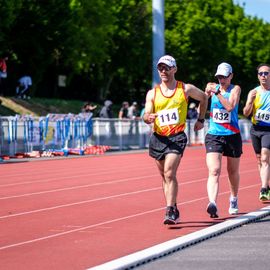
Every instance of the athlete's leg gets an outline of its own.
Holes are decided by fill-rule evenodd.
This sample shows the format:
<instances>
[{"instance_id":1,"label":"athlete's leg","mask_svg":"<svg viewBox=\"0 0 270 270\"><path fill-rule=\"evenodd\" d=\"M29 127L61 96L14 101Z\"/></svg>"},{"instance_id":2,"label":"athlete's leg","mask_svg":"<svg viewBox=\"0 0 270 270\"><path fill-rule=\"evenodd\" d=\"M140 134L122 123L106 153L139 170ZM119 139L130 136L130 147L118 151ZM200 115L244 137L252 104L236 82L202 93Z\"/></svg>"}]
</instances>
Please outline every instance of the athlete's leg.
<instances>
[{"instance_id":1,"label":"athlete's leg","mask_svg":"<svg viewBox=\"0 0 270 270\"><path fill-rule=\"evenodd\" d=\"M206 154L206 161L208 169L208 178L207 187L208 197L210 202L216 202L218 194L219 186L219 178L221 170L221 166L222 154L220 153L211 152Z\"/></svg>"},{"instance_id":2,"label":"athlete's leg","mask_svg":"<svg viewBox=\"0 0 270 270\"><path fill-rule=\"evenodd\" d=\"M260 175L262 183L262 188L268 188L270 177L270 150L266 148L262 148L261 150L260 161L260 168L259 166Z\"/></svg>"},{"instance_id":3,"label":"athlete's leg","mask_svg":"<svg viewBox=\"0 0 270 270\"><path fill-rule=\"evenodd\" d=\"M228 177L230 188L232 198L233 197L237 197L238 193L239 186L240 176L239 172L240 158L227 157L227 165Z\"/></svg>"},{"instance_id":4,"label":"athlete's leg","mask_svg":"<svg viewBox=\"0 0 270 270\"><path fill-rule=\"evenodd\" d=\"M177 179L176 176L177 170L181 160L181 155L176 154L172 153L170 153L166 155L165 160L161 161L156 161L157 164L163 181L163 189L167 207L168 206L173 206L177 203L178 185Z\"/></svg>"}]
</instances>

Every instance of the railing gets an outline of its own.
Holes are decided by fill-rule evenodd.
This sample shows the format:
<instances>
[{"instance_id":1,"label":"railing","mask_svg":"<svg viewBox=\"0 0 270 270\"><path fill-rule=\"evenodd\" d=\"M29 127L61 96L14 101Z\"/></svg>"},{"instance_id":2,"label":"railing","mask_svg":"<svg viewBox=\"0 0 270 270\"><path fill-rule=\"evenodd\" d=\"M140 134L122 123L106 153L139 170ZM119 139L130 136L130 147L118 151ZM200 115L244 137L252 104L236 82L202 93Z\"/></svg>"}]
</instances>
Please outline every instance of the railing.
<instances>
[{"instance_id":1,"label":"railing","mask_svg":"<svg viewBox=\"0 0 270 270\"><path fill-rule=\"evenodd\" d=\"M149 138L151 134L151 126L146 124L141 120L129 120L111 119L91 118L91 115L73 115L49 115L45 117L32 117L30 116L0 117L0 155L13 155L19 152L44 151L51 150L58 150L72 148L83 148L89 145L104 145L109 146L113 150L143 149L148 147ZM188 137L188 146L204 144L204 138L208 128L208 120L205 121L205 128L195 133L194 128L195 121L191 120L187 120L186 133ZM243 141L250 141L249 129L251 124L249 120L239 120L240 129Z\"/></svg>"}]
</instances>

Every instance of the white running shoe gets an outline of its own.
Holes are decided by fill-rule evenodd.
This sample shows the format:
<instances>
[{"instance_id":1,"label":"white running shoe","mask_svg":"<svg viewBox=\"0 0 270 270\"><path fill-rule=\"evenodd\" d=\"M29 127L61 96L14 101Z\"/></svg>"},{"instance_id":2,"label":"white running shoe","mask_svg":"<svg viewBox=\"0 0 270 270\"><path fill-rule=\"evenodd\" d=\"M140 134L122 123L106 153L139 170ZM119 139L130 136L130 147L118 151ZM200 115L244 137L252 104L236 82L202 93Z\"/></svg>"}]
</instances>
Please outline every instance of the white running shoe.
<instances>
[{"instance_id":1,"label":"white running shoe","mask_svg":"<svg viewBox=\"0 0 270 270\"><path fill-rule=\"evenodd\" d=\"M229 214L233 215L238 214L238 199L236 198L232 199L230 199L230 201Z\"/></svg>"}]
</instances>

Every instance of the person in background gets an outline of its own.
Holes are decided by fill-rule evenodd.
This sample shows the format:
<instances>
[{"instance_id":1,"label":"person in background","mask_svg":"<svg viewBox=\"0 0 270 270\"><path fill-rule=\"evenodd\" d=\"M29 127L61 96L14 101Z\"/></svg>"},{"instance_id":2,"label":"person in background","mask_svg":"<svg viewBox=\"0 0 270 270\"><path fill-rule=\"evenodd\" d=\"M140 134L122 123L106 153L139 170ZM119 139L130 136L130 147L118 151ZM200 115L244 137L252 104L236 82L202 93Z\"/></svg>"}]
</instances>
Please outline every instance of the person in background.
<instances>
[{"instance_id":1,"label":"person in background","mask_svg":"<svg viewBox=\"0 0 270 270\"><path fill-rule=\"evenodd\" d=\"M204 92L193 85L182 82L175 79L175 75L178 69L174 58L168 54L158 59L157 68L161 82L152 89L148 91L146 98L145 111L143 117L144 122L148 124L153 124L153 132L150 138L149 147L149 155L154 158L162 179L163 192L165 197L166 205L165 217L163 223L172 225L179 223L180 214L177 206L178 184L176 174L187 143L187 137L184 132L185 128L189 97L200 102L199 113L198 118L194 126L195 131L204 128L204 119L207 106L207 97Z\"/></svg>"},{"instance_id":2,"label":"person in background","mask_svg":"<svg viewBox=\"0 0 270 270\"><path fill-rule=\"evenodd\" d=\"M131 119L136 119L134 118L138 117L138 113L137 102L133 102L132 104L128 109L128 118Z\"/></svg>"},{"instance_id":3,"label":"person in background","mask_svg":"<svg viewBox=\"0 0 270 270\"><path fill-rule=\"evenodd\" d=\"M192 103L190 103L187 115L187 119L190 120L189 123L189 128L190 142L188 143L193 144L191 143L195 144L199 143L198 136L199 135L198 130L194 131L194 140L192 135L191 126L192 126L194 121L198 118L198 113L196 105L193 101Z\"/></svg>"},{"instance_id":4,"label":"person in background","mask_svg":"<svg viewBox=\"0 0 270 270\"><path fill-rule=\"evenodd\" d=\"M260 85L253 89L249 92L245 106L243 112L246 117L252 115L251 122L252 120L252 125L250 131L251 138L253 147L257 158L258 167L260 175L261 183L261 189L259 195L259 200L263 201L270 200L270 190L269 186L270 176L270 64L260 64L257 68L257 75Z\"/></svg>"},{"instance_id":5,"label":"person in background","mask_svg":"<svg viewBox=\"0 0 270 270\"><path fill-rule=\"evenodd\" d=\"M122 104L122 106L119 112L118 117L120 119L128 119L128 113L129 103L126 101L125 100Z\"/></svg>"},{"instance_id":6,"label":"person in background","mask_svg":"<svg viewBox=\"0 0 270 270\"><path fill-rule=\"evenodd\" d=\"M84 113L94 113L94 111L97 107L97 105L94 105L94 104L90 102L86 102L83 106L81 112Z\"/></svg>"},{"instance_id":7,"label":"person in background","mask_svg":"<svg viewBox=\"0 0 270 270\"><path fill-rule=\"evenodd\" d=\"M145 110L145 103L142 103L141 106L140 117L142 120Z\"/></svg>"},{"instance_id":8,"label":"person in background","mask_svg":"<svg viewBox=\"0 0 270 270\"><path fill-rule=\"evenodd\" d=\"M30 76L26 75L22 77L18 80L18 83L16 89L16 96L17 98L21 98L26 99L26 98L30 99L29 92L30 88L32 85L32 80ZM28 93L28 97L27 95Z\"/></svg>"},{"instance_id":9,"label":"person in background","mask_svg":"<svg viewBox=\"0 0 270 270\"><path fill-rule=\"evenodd\" d=\"M197 119L198 117L198 113L197 109L196 104L192 102L193 103L190 103L188 112L187 117L187 119Z\"/></svg>"},{"instance_id":10,"label":"person in background","mask_svg":"<svg viewBox=\"0 0 270 270\"><path fill-rule=\"evenodd\" d=\"M209 201L207 208L208 215L213 218L218 217L217 202L222 161L222 156L227 156L227 169L230 189L229 210L229 214L238 214L238 193L240 177L239 172L240 157L242 153L242 141L238 121L238 106L241 92L241 88L237 85L230 84L233 77L233 71L231 65L227 63L221 63L218 67L215 76L220 83L208 83L205 90L208 97L211 97L210 118L210 125L205 138L206 156L206 161L208 169L208 176L207 189Z\"/></svg>"},{"instance_id":11,"label":"person in background","mask_svg":"<svg viewBox=\"0 0 270 270\"><path fill-rule=\"evenodd\" d=\"M106 100L104 103L104 105L101 110L99 114L99 117L102 118L113 118L112 104L113 104L111 100Z\"/></svg>"},{"instance_id":12,"label":"person in background","mask_svg":"<svg viewBox=\"0 0 270 270\"><path fill-rule=\"evenodd\" d=\"M5 81L7 77L7 65L8 57L6 54L4 57L0 58L0 94L4 96L6 91L6 86Z\"/></svg>"}]
</instances>

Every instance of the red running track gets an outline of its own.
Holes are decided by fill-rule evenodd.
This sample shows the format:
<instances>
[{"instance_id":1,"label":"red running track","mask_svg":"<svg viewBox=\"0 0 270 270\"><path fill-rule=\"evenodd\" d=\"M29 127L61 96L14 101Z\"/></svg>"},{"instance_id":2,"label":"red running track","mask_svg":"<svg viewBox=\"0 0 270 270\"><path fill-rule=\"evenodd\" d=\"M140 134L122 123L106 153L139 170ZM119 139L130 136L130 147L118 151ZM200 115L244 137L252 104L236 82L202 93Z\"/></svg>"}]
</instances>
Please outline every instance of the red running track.
<instances>
[{"instance_id":1,"label":"red running track","mask_svg":"<svg viewBox=\"0 0 270 270\"><path fill-rule=\"evenodd\" d=\"M86 269L183 235L196 231L233 217L228 214L228 205L229 191L226 170L226 163L224 158L218 204L220 219L211 220L205 210L208 202L206 191L207 170L205 163L205 151L203 146L198 148L187 148L178 172L179 188L179 206L181 214L181 223L176 226L167 227L162 224L164 213L164 199L161 187L161 180L154 162L146 153L126 153L114 155L92 156L71 159L43 160L33 162L11 163L0 164L1 179L0 186L0 255L1 269L10 270L18 269L23 270L43 269L68 270ZM255 157L251 145L246 143L241 161L241 178L239 198L240 215L252 211L265 207L258 199L260 184Z\"/></svg>"}]
</instances>

